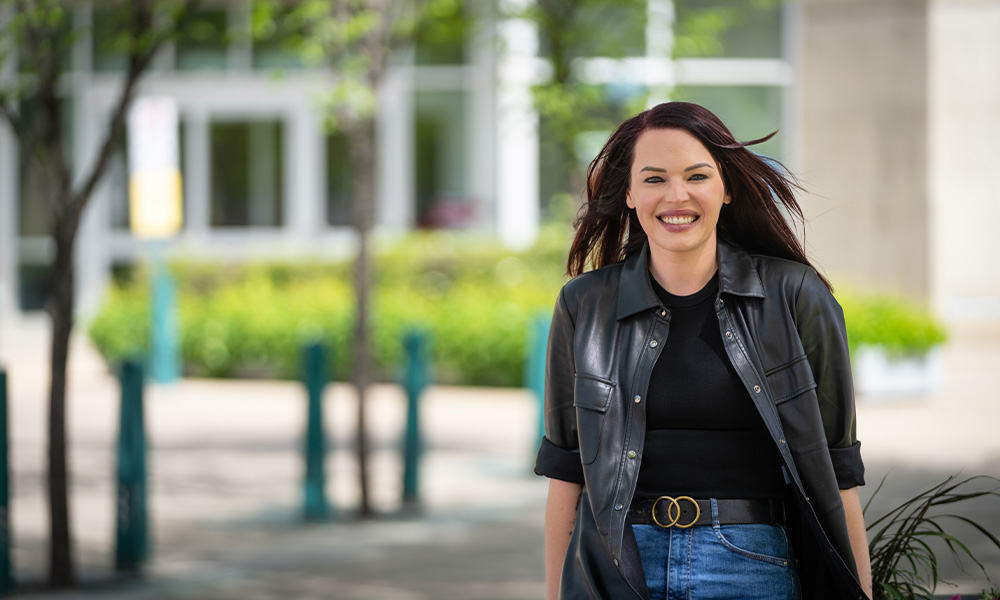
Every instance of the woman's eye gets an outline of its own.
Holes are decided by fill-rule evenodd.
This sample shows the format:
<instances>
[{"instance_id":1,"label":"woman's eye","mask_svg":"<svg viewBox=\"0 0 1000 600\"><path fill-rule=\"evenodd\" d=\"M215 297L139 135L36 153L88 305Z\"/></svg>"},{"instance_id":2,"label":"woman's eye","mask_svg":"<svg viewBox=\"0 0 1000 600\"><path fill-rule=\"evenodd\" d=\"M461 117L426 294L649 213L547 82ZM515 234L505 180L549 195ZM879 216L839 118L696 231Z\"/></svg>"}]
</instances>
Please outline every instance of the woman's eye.
<instances>
[{"instance_id":1,"label":"woman's eye","mask_svg":"<svg viewBox=\"0 0 1000 600\"><path fill-rule=\"evenodd\" d=\"M653 177L649 177L644 180L645 183L660 183L664 181L661 177L657 176L651 176Z\"/></svg>"},{"instance_id":2,"label":"woman's eye","mask_svg":"<svg viewBox=\"0 0 1000 600\"><path fill-rule=\"evenodd\" d=\"M691 176L690 180L695 181L699 181L704 180L708 178L707 175L698 173L700 174L695 174Z\"/></svg>"}]
</instances>

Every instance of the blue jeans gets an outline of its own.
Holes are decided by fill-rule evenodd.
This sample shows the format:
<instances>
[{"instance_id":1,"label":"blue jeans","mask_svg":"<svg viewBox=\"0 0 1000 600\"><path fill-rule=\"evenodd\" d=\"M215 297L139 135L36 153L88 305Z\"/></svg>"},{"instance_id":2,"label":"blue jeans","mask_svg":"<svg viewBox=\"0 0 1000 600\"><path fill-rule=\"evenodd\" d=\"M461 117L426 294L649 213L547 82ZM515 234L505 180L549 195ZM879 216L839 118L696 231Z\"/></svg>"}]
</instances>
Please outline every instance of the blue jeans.
<instances>
[{"instance_id":1,"label":"blue jeans","mask_svg":"<svg viewBox=\"0 0 1000 600\"><path fill-rule=\"evenodd\" d=\"M800 600L801 592L790 543L784 528L775 525L757 524L719 525L716 506L713 499L713 524L686 528L662 528L656 525L633 525L641 561L651 600Z\"/></svg>"}]
</instances>

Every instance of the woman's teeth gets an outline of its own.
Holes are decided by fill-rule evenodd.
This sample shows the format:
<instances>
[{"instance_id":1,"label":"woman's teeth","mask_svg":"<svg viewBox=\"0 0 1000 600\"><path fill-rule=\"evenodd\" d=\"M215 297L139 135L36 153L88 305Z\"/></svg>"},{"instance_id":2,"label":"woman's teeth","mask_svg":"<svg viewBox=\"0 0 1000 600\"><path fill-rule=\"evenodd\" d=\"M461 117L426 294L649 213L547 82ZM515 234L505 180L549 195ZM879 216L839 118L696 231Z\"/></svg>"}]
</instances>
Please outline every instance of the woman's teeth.
<instances>
[{"instance_id":1,"label":"woman's teeth","mask_svg":"<svg viewBox=\"0 0 1000 600\"><path fill-rule=\"evenodd\" d=\"M681 225L692 223L696 218L694 215L686 215L684 216L673 216L659 217L660 221L668 224Z\"/></svg>"}]
</instances>

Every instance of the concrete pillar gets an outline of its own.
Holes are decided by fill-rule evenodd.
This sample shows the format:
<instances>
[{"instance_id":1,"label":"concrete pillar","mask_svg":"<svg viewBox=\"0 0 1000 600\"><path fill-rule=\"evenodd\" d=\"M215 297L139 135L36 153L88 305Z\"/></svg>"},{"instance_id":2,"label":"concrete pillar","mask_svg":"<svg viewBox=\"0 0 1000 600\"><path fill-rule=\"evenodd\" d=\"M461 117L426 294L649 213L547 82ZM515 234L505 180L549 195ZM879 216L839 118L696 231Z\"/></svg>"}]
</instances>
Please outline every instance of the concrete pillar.
<instances>
[{"instance_id":1,"label":"concrete pillar","mask_svg":"<svg viewBox=\"0 0 1000 600\"><path fill-rule=\"evenodd\" d=\"M535 77L538 42L537 30L530 21L519 19L508 19L498 24L505 54L500 58L497 106L497 226L499 237L504 244L516 248L529 246L537 237L540 216L539 193L539 161L538 116L534 109L531 87ZM515 4L525 4L524 0Z\"/></svg>"},{"instance_id":2,"label":"concrete pillar","mask_svg":"<svg viewBox=\"0 0 1000 600\"><path fill-rule=\"evenodd\" d=\"M996 231L1000 216L1000 187L995 173L1000 160L1000 45L1000 0L934 0L929 5L929 62L930 124L927 169L930 191L930 221L932 297L937 308L955 325L981 331L985 326L1000 333L1000 268L995 267L1000 251L1000 237Z\"/></svg>"},{"instance_id":3,"label":"concrete pillar","mask_svg":"<svg viewBox=\"0 0 1000 600\"><path fill-rule=\"evenodd\" d=\"M806 231L806 244L816 262L838 281L869 288L890 288L927 301L931 289L929 228L928 149L928 23L927 0L806 0L803 4L803 54L801 62L803 143L802 179L813 194L803 200L810 223Z\"/></svg>"}]
</instances>

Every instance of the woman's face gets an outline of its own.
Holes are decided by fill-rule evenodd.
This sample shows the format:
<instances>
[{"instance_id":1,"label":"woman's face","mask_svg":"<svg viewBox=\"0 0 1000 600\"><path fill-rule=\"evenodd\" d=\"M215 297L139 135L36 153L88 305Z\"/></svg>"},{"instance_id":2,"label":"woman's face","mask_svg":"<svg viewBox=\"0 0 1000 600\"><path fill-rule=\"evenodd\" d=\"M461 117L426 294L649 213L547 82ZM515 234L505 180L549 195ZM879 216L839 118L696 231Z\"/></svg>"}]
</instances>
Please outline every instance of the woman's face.
<instances>
[{"instance_id":1,"label":"woman's face","mask_svg":"<svg viewBox=\"0 0 1000 600\"><path fill-rule=\"evenodd\" d=\"M719 167L707 149L697 138L682 129L651 129L642 133L636 143L626 204L636 210L639 221L650 242L651 258L655 261L688 257L694 258L704 251L715 252L717 223L722 205L730 202Z\"/></svg>"}]
</instances>

